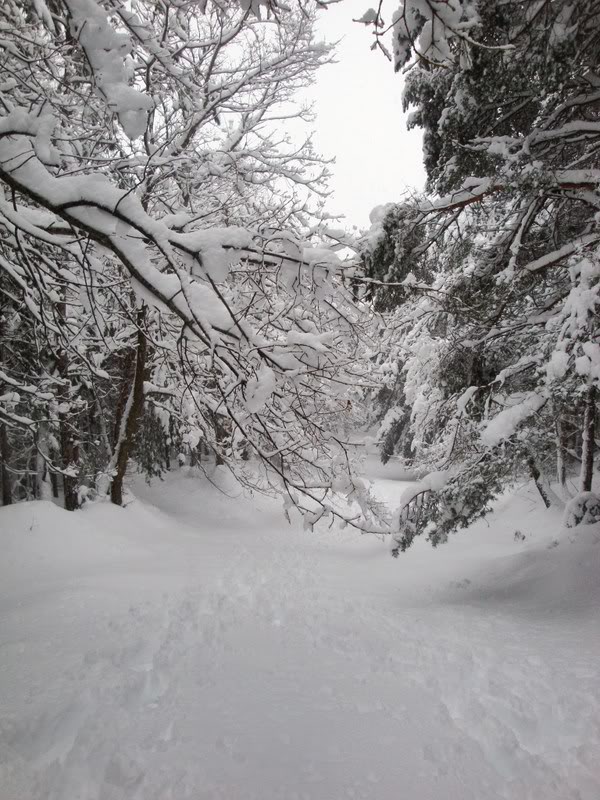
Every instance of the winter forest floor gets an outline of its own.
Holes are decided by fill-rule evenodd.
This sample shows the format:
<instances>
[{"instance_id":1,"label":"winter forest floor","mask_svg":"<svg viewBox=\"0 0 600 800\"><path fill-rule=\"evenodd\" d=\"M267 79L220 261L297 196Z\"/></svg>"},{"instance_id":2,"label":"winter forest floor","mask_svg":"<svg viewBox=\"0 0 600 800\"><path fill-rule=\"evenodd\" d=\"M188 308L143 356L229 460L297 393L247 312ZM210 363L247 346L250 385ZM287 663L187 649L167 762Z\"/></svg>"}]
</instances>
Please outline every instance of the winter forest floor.
<instances>
[{"instance_id":1,"label":"winter forest floor","mask_svg":"<svg viewBox=\"0 0 600 800\"><path fill-rule=\"evenodd\" d=\"M226 480L230 498L200 479L180 473L161 483L135 485L138 499L123 510L103 503L72 515L47 502L26 503L0 510L0 799L5 800L364 800L599 800L600 791L600 527L588 525L567 533L526 487L500 501L494 514L435 551L423 541L395 561L380 540L336 530L307 533L286 523L274 501L240 496ZM376 491L394 503L403 485L379 472Z\"/></svg>"}]
</instances>

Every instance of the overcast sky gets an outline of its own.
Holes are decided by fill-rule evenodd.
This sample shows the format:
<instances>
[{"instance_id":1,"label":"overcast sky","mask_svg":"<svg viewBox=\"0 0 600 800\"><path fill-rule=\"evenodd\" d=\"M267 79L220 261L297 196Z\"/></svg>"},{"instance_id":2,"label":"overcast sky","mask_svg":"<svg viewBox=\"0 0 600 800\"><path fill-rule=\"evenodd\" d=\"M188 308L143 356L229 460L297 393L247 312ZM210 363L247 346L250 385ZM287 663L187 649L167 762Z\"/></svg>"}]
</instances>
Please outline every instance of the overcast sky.
<instances>
[{"instance_id":1,"label":"overcast sky","mask_svg":"<svg viewBox=\"0 0 600 800\"><path fill-rule=\"evenodd\" d=\"M421 187L424 180L421 151L421 133L407 130L401 102L402 80L380 51L370 51L372 36L370 29L351 21L361 16L369 6L368 0L344 0L320 14L320 31L324 40L333 41L343 38L338 47L337 63L322 69L311 94L316 104L316 145L323 155L335 156L333 187L335 193L330 204L331 210L345 214L349 224L364 227L368 226L369 212L375 206L383 203L397 201L405 187Z\"/></svg>"}]
</instances>

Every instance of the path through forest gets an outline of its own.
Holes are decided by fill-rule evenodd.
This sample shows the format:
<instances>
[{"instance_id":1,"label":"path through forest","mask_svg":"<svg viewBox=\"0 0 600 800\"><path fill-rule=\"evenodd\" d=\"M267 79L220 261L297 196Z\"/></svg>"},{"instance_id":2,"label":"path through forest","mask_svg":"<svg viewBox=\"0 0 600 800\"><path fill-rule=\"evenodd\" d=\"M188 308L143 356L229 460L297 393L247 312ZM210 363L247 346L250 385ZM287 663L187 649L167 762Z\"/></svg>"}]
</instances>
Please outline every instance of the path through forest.
<instances>
[{"instance_id":1,"label":"path through forest","mask_svg":"<svg viewBox=\"0 0 600 800\"><path fill-rule=\"evenodd\" d=\"M600 533L596 528L584 529L575 543L558 537L558 520L539 510L528 492L501 503L490 528L484 522L435 551L422 543L396 562L379 540L338 531L309 534L287 524L271 501L226 496L194 478L180 476L138 491L142 499L124 510L101 504L75 515L38 501L0 511L0 536L3 555L0 578L0 657L2 661L0 743L0 800L359 800L441 800L449 797L464 800L596 800L600 795L600 631L598 623ZM402 487L396 480L377 479L378 493L395 499ZM515 524L527 538L515 542Z\"/></svg>"}]
</instances>

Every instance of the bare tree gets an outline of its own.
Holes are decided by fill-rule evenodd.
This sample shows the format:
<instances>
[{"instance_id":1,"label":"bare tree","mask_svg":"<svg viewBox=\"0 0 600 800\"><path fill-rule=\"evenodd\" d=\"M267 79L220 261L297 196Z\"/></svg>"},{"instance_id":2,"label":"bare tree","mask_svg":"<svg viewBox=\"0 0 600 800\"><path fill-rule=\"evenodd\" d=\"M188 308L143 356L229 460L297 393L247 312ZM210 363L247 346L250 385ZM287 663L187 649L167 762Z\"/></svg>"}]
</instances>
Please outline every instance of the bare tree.
<instances>
[{"instance_id":1,"label":"bare tree","mask_svg":"<svg viewBox=\"0 0 600 800\"><path fill-rule=\"evenodd\" d=\"M307 231L325 189L326 166L308 139L297 145L278 132L283 119L308 115L293 104L294 93L311 81L315 70L329 58L329 48L313 40L315 6L306 2L295 11L284 11L275 4L139 3L135 14L117 0L37 0L32 7L11 3L1 11L11 46L2 50L2 70L11 77L0 108L0 179L6 191L0 207L4 235L2 265L17 288L18 300L49 344L48 365L36 360L35 380L49 386L39 414L80 426L91 407L106 410L114 400L110 371L119 351L129 360L127 402L116 418L87 422L73 443L78 455L49 468L82 483L87 464L93 462L100 489L112 480L112 499L119 502L126 463L146 396L150 407L191 442L204 441L232 465L236 448L250 449L261 459L266 477L312 520L326 513L364 529L377 529L363 484L353 478L350 466L353 447L339 426L339 413L348 406L345 392L360 381L355 357L365 318L343 286L335 245L315 247ZM33 416L4 412L11 425L38 426ZM331 497L338 490L359 503L350 509ZM214 418L225 421L215 436ZM69 303L60 308L63 288Z\"/></svg>"}]
</instances>

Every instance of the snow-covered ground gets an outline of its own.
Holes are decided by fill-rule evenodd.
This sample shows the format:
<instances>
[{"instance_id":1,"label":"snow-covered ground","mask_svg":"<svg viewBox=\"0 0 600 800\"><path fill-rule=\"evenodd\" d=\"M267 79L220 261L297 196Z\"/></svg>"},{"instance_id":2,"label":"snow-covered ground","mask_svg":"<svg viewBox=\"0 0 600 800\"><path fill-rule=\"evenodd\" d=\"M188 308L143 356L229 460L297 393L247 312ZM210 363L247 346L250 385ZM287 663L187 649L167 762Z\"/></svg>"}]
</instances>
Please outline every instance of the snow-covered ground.
<instances>
[{"instance_id":1,"label":"snow-covered ground","mask_svg":"<svg viewBox=\"0 0 600 800\"><path fill-rule=\"evenodd\" d=\"M501 500L491 521L479 523L435 551L422 542L395 561L380 540L336 530L307 533L284 522L279 506L263 498L240 497L227 481L228 497L197 478L180 473L163 483L136 486L139 500L122 509L101 503L72 515L44 501L0 509L0 800L359 800L599 800L600 789L600 527L591 525L566 533L527 489ZM376 482L378 493L396 503L404 484L382 472Z\"/></svg>"}]
</instances>

